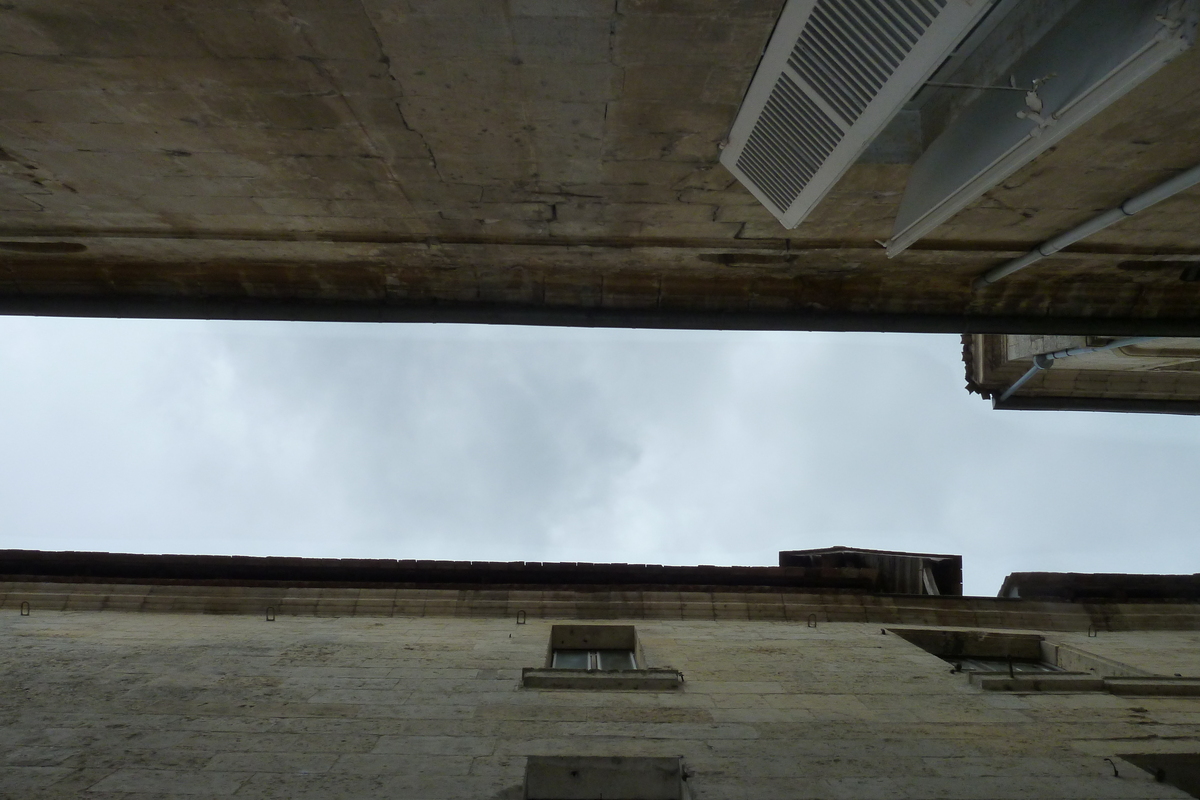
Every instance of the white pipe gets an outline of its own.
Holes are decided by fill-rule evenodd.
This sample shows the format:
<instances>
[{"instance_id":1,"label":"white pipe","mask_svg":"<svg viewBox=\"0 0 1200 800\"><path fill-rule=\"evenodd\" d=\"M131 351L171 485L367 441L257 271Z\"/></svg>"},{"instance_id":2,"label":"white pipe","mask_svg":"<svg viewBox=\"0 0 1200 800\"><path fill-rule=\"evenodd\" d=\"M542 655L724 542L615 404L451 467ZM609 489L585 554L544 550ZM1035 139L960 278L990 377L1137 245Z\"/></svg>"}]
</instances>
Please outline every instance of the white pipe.
<instances>
[{"instance_id":1,"label":"white pipe","mask_svg":"<svg viewBox=\"0 0 1200 800\"><path fill-rule=\"evenodd\" d=\"M979 290L1052 254L1125 218L1140 212L1152 205L1200 183L1200 165L1196 165L1151 189L1127 200L1119 206L1109 210L1063 233L1044 242L1028 253L992 269L974 281L973 288Z\"/></svg>"},{"instance_id":2,"label":"white pipe","mask_svg":"<svg viewBox=\"0 0 1200 800\"><path fill-rule=\"evenodd\" d=\"M1034 365L1005 391L993 405L995 407L1007 400L1025 383L1038 372L1050 368L1055 360L1061 360L1072 356L1113 349L1154 340L1162 337L1143 336L1118 339L1101 346L1069 348L1043 354L1039 354L1034 357Z\"/></svg>"},{"instance_id":3,"label":"white pipe","mask_svg":"<svg viewBox=\"0 0 1200 800\"><path fill-rule=\"evenodd\" d=\"M1035 364L1007 389L1002 394L999 399L994 401L993 408L1005 401L1040 370L1047 368L1040 365L1035 357Z\"/></svg>"}]
</instances>

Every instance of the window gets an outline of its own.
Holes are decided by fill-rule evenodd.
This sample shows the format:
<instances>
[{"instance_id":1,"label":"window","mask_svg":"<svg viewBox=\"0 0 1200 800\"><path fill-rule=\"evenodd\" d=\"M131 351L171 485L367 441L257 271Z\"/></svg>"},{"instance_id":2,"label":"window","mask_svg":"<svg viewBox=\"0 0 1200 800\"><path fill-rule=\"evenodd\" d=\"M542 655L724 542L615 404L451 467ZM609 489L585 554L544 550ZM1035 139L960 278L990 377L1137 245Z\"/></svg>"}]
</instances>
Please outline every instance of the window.
<instances>
[{"instance_id":1,"label":"window","mask_svg":"<svg viewBox=\"0 0 1200 800\"><path fill-rule=\"evenodd\" d=\"M672 667L649 669L634 627L629 625L553 625L545 665L540 668L525 668L522 673L522 684L525 688L548 689L598 689L666 691L679 689L683 682L683 675Z\"/></svg>"},{"instance_id":2,"label":"window","mask_svg":"<svg viewBox=\"0 0 1200 800\"><path fill-rule=\"evenodd\" d=\"M615 671L634 670L645 660L637 658L638 644L635 626L626 625L554 625L551 630L550 651L546 667L553 669L568 669L598 671Z\"/></svg>"},{"instance_id":3,"label":"window","mask_svg":"<svg viewBox=\"0 0 1200 800\"><path fill-rule=\"evenodd\" d=\"M1091 672L1072 672L1063 666L1059 647L1049 644L1040 635L1014 634L973 630L946 630L892 629L893 633L948 663L953 673L964 673L972 684L986 690L1024 691L1031 690L1090 691L1102 688L1104 682Z\"/></svg>"},{"instance_id":4,"label":"window","mask_svg":"<svg viewBox=\"0 0 1200 800\"><path fill-rule=\"evenodd\" d=\"M894 634L951 664L956 672L1012 673L1021 672L1062 672L1061 668L1056 665L1054 649L1046 644L1041 636L1025 634L1012 634L965 630L892 629Z\"/></svg>"},{"instance_id":5,"label":"window","mask_svg":"<svg viewBox=\"0 0 1200 800\"><path fill-rule=\"evenodd\" d=\"M951 672L967 674L971 684L988 691L1042 692L1082 692L1101 691L1130 696L1200 696L1200 677L1154 675L1064 644L1048 642L1042 636L973 630L888 629L894 634L952 665Z\"/></svg>"}]
</instances>

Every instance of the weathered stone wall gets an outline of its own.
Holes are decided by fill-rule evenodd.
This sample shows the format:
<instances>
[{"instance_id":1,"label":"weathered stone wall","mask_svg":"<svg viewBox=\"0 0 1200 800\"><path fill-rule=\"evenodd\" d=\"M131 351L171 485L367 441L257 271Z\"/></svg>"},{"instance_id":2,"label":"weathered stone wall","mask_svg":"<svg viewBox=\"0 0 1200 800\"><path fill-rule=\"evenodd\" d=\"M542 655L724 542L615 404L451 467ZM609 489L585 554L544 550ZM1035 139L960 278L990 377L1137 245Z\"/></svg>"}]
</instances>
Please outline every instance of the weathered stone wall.
<instances>
[{"instance_id":1,"label":"weathered stone wall","mask_svg":"<svg viewBox=\"0 0 1200 800\"><path fill-rule=\"evenodd\" d=\"M942 661L873 624L734 620L633 620L651 666L675 666L687 679L676 693L520 689L520 670L543 664L552 620L437 616L392 618L283 616L271 623L259 616L34 611L24 618L13 607L0 614L0 744L0 796L30 798L244 797L249 798L519 798L525 757L533 755L683 756L694 798L720 798L1177 798L1186 796L1117 758L1119 779L1103 759L1125 753L1196 750L1200 727L1200 697L1124 697L1093 693L1020 695L979 691ZM1153 672L1200 674L1200 635L1193 632L1051 633L1047 637Z\"/></svg>"}]
</instances>

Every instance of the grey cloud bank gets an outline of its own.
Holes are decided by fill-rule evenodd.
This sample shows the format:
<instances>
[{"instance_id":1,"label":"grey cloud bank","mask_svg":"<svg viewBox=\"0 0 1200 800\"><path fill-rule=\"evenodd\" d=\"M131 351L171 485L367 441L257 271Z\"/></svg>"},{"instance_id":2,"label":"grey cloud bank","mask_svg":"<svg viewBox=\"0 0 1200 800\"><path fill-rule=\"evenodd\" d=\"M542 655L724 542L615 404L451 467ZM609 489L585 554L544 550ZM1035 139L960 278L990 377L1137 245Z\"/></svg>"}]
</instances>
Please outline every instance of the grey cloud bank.
<instances>
[{"instance_id":1,"label":"grey cloud bank","mask_svg":"<svg viewBox=\"0 0 1200 800\"><path fill-rule=\"evenodd\" d=\"M1012 570L1195 572L1199 550L1187 506L1197 477L1195 418L1053 412L996 412L963 390L957 337L868 334L669 332L481 327L0 318L0 547L307 556L771 564L777 550L837 544L964 553L968 593L993 594Z\"/></svg>"}]
</instances>

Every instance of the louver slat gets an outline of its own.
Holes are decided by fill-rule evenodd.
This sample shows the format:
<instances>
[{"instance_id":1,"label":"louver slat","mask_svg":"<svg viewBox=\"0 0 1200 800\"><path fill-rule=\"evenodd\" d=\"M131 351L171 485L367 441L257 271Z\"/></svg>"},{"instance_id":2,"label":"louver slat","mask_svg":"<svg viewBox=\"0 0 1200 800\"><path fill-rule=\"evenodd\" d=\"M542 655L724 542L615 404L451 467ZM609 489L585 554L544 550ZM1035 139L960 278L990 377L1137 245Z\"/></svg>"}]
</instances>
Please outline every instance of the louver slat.
<instances>
[{"instance_id":1,"label":"louver slat","mask_svg":"<svg viewBox=\"0 0 1200 800\"><path fill-rule=\"evenodd\" d=\"M721 160L788 228L797 225L984 12L992 0L789 0L736 120Z\"/></svg>"},{"instance_id":2,"label":"louver slat","mask_svg":"<svg viewBox=\"0 0 1200 800\"><path fill-rule=\"evenodd\" d=\"M904 21L884 14L890 6L898 6L896 10L917 12L902 6L915 4L885 0L850 0L840 3L825 1L817 4L802 35L794 48L789 62L830 105L846 107L853 112L845 117L848 123L853 123L906 56L932 19L928 19L917 31L908 27L922 15L911 12ZM829 89L839 84L852 86L852 92L838 93Z\"/></svg>"},{"instance_id":3,"label":"louver slat","mask_svg":"<svg viewBox=\"0 0 1200 800\"><path fill-rule=\"evenodd\" d=\"M843 136L842 132L817 105L812 102L787 75L782 75L762 113L761 118L739 158L738 167L755 178L778 208L788 208Z\"/></svg>"}]
</instances>

